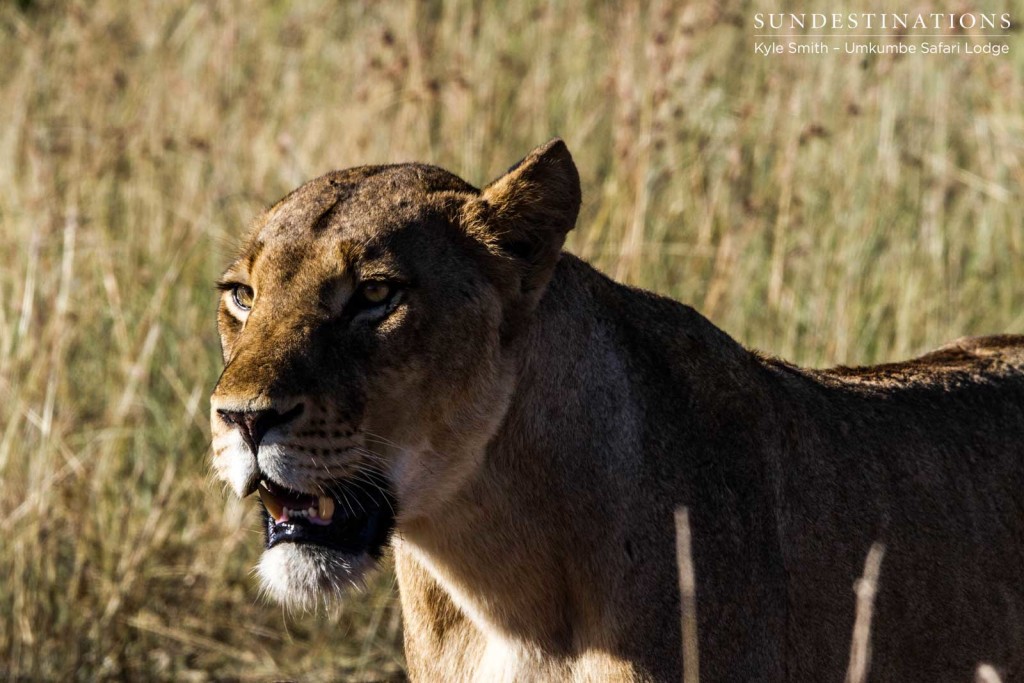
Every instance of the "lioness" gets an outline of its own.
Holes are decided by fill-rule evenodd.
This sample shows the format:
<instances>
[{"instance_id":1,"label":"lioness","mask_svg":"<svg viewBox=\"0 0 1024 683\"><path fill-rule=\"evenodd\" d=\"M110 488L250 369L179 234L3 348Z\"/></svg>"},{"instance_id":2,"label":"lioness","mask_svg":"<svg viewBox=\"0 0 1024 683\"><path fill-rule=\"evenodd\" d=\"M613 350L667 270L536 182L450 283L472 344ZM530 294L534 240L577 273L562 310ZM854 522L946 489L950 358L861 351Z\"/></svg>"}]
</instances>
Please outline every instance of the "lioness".
<instances>
[{"instance_id":1,"label":"lioness","mask_svg":"<svg viewBox=\"0 0 1024 683\"><path fill-rule=\"evenodd\" d=\"M265 517L266 549L258 570L267 593L288 605L309 607L336 599L370 569L389 543L395 552L410 678L423 681L679 681L682 662L673 510L688 507L692 529L702 681L840 681L846 668L855 607L854 584L873 541L886 546L874 616L872 675L882 681L968 681L979 662L993 663L1011 678L1024 675L1024 336L965 339L914 360L868 368L807 370L749 352L688 306L613 282L561 248L582 201L577 171L565 144L554 139L481 191L437 167L417 164L365 167L330 173L301 186L263 214L222 280L218 320L225 366L211 400L214 469L242 497L258 491Z\"/></svg>"}]
</instances>

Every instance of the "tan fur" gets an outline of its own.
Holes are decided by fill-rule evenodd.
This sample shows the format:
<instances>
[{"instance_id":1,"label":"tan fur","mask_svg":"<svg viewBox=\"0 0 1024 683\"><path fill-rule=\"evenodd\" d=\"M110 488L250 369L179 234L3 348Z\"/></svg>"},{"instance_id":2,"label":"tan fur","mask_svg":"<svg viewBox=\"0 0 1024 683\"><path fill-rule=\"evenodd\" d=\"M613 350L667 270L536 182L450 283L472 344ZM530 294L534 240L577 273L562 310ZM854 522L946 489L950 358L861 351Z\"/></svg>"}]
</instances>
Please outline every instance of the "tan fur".
<instances>
[{"instance_id":1,"label":"tan fur","mask_svg":"<svg viewBox=\"0 0 1024 683\"><path fill-rule=\"evenodd\" d=\"M703 680L837 680L842 677L855 604L851 587L872 541L888 543L876 613L875 669L886 680L939 680L986 660L1019 671L1022 556L1024 345L1020 336L961 341L916 360L872 368L808 371L748 352L688 307L613 283L560 250L580 206L579 178L565 145L553 140L480 192L442 169L414 164L334 172L301 187L262 215L224 280L252 286L256 299L248 316L234 309L226 291L218 315L226 366L211 400L215 471L242 496L264 475L305 492L372 469L385 475L397 505L394 551L402 603L410 678L425 681L617 681L680 680L679 611L672 519L678 505L691 509ZM265 589L282 602L302 607L336 597L371 564L327 558L308 548L283 544L263 566ZM254 457L216 410L287 409L301 403L306 409L296 421L271 431ZM361 317L347 313L362 280L400 281L402 296L385 312Z\"/></svg>"}]
</instances>

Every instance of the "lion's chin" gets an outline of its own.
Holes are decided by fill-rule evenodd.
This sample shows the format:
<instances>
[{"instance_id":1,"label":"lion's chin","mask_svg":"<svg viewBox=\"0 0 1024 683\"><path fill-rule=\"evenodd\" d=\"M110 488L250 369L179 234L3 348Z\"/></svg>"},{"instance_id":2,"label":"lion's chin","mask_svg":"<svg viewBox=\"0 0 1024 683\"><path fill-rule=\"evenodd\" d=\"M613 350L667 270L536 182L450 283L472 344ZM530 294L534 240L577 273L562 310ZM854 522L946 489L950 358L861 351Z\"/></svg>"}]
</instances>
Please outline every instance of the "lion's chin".
<instances>
[{"instance_id":1,"label":"lion's chin","mask_svg":"<svg viewBox=\"0 0 1024 683\"><path fill-rule=\"evenodd\" d=\"M308 611L323 607L330 609L348 589L362 587L364 578L383 554L395 525L394 504L385 484L364 485L365 479L355 483L340 481L316 484L317 493L287 488L265 476L258 486L265 536L265 551L257 568L264 594L289 609Z\"/></svg>"},{"instance_id":2,"label":"lion's chin","mask_svg":"<svg viewBox=\"0 0 1024 683\"><path fill-rule=\"evenodd\" d=\"M318 608L330 609L349 590L362 588L364 584L363 577L376 565L376 560L368 553L350 554L310 544L282 543L265 551L257 568L263 589L267 596L289 609L304 611L314 611Z\"/></svg>"}]
</instances>

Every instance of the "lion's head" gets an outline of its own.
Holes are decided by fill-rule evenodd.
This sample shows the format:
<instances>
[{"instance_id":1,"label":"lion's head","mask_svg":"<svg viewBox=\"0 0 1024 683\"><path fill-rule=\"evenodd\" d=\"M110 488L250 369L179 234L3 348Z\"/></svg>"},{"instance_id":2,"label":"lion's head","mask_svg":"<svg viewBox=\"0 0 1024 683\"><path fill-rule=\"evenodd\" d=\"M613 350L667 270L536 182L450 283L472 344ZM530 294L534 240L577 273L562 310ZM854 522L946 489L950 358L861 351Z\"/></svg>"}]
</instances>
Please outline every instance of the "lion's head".
<instances>
[{"instance_id":1,"label":"lion's head","mask_svg":"<svg viewBox=\"0 0 1024 683\"><path fill-rule=\"evenodd\" d=\"M418 164L366 167L330 173L303 185L265 212L256 222L241 251L222 277L218 321L225 366L211 399L214 470L241 497L258 491L265 513L266 551L259 567L264 586L279 602L311 606L355 583L380 554L394 528L438 515L477 469L487 443L500 424L515 384L517 350L534 308L549 281L566 233L573 227L580 203L579 179L566 146L557 139L540 148L481 192L443 169Z\"/></svg>"}]
</instances>

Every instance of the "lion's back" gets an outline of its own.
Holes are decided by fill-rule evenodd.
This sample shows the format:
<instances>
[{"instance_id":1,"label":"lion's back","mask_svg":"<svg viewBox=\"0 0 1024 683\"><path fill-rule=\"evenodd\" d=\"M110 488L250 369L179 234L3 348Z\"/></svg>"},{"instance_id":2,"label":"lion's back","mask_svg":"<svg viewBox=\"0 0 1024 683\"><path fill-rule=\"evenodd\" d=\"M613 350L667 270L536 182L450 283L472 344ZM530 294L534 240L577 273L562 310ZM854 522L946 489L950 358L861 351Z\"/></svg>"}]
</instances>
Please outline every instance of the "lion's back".
<instances>
[{"instance_id":1,"label":"lion's back","mask_svg":"<svg viewBox=\"0 0 1024 683\"><path fill-rule=\"evenodd\" d=\"M812 371L813 376L828 384L849 385L862 385L866 388L883 388L898 389L902 387L928 385L945 387L967 383L998 381L1002 378L1024 378L1024 335L992 335L960 338L923 355L908 360L861 367L839 366L827 369Z\"/></svg>"}]
</instances>

